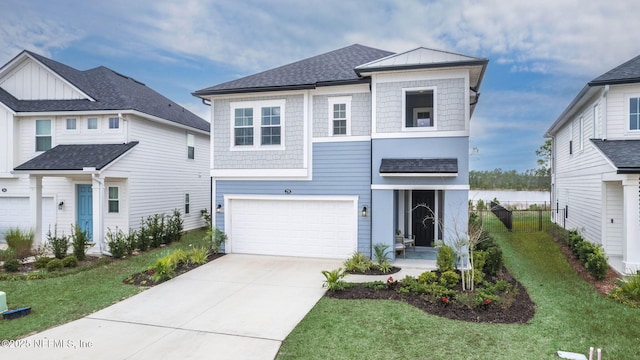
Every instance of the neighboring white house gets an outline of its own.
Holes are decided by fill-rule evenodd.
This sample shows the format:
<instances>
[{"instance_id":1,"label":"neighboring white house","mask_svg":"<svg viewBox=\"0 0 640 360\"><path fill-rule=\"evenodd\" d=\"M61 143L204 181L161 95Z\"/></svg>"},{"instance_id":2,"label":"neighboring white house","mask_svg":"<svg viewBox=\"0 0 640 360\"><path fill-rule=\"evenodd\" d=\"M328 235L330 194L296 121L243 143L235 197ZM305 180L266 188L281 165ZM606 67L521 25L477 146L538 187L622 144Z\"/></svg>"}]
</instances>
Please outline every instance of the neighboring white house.
<instances>
[{"instance_id":1,"label":"neighboring white house","mask_svg":"<svg viewBox=\"0 0 640 360\"><path fill-rule=\"evenodd\" d=\"M417 247L431 247L437 239L453 242L455 234L467 234L469 180L468 173L470 123L488 60L434 49L418 48L397 54L356 44L198 91L193 94L212 103L212 160L213 200L216 208L215 223L229 235L225 252L315 257L348 258L355 250L370 255L374 244L394 245L396 231L415 236ZM414 211L417 204L428 205L437 221L424 221L428 211L421 207Z\"/></svg>"},{"instance_id":2,"label":"neighboring white house","mask_svg":"<svg viewBox=\"0 0 640 360\"><path fill-rule=\"evenodd\" d=\"M104 235L108 230L138 228L142 218L157 213L171 214L174 208L181 212L186 230L203 226L200 209L210 209L209 150L209 123L134 79L104 67L81 71L31 52L24 51L0 68L0 240L8 227L32 228L35 232L37 245L51 228L69 234L72 224L77 224L87 230L96 244L92 251L105 252Z\"/></svg>"},{"instance_id":3,"label":"neighboring white house","mask_svg":"<svg viewBox=\"0 0 640 360\"><path fill-rule=\"evenodd\" d=\"M609 263L619 272L630 273L640 269L640 114L640 55L598 77L587 84L547 131L545 135L553 139L552 162L552 204L565 211L554 212L554 221L570 229L577 229L585 239L602 245L609 259Z\"/></svg>"}]
</instances>

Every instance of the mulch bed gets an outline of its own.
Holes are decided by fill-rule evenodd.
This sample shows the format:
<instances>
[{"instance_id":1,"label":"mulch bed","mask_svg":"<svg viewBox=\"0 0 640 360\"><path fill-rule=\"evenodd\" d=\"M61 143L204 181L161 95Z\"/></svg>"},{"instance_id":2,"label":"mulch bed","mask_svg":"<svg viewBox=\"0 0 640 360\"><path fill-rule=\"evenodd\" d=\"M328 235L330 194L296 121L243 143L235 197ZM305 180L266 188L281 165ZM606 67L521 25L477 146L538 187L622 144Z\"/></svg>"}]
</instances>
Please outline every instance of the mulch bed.
<instances>
[{"instance_id":1,"label":"mulch bed","mask_svg":"<svg viewBox=\"0 0 640 360\"><path fill-rule=\"evenodd\" d=\"M21 263L19 270L16 272L9 272L5 271L3 267L0 267L0 273L17 274L27 274L46 269L36 269L34 260L26 263ZM86 266L91 265L99 260L101 258L94 256L90 255L86 255L85 260L79 261L76 267Z\"/></svg>"},{"instance_id":2,"label":"mulch bed","mask_svg":"<svg viewBox=\"0 0 640 360\"><path fill-rule=\"evenodd\" d=\"M535 304L529 296L525 288L516 280L505 269L501 275L502 278L510 282L519 290L510 306L504 307L493 303L473 308L452 301L446 304L440 301L430 301L423 296L412 294L399 294L396 290L398 283L393 284L390 288L379 290L371 289L362 284L354 284L342 291L326 291L325 296L331 298L353 300L363 299L378 300L391 300L402 301L431 314L451 319L471 322L494 323L503 323L507 324L518 323L523 324L528 322L535 315ZM457 290L461 290L460 286Z\"/></svg>"},{"instance_id":3,"label":"mulch bed","mask_svg":"<svg viewBox=\"0 0 640 360\"><path fill-rule=\"evenodd\" d=\"M153 281L151 273L148 270L143 272L137 273L129 276L123 280L123 283L133 285L145 287L151 287L163 282L157 282ZM201 266L201 265L190 263L186 264L182 263L175 269L175 276L177 276L187 272ZM216 254L209 254L207 258L205 263L212 261L221 257L225 255L224 253L220 253Z\"/></svg>"},{"instance_id":4,"label":"mulch bed","mask_svg":"<svg viewBox=\"0 0 640 360\"><path fill-rule=\"evenodd\" d=\"M394 266L389 272L383 272L377 268L372 268L365 272L355 271L347 271L347 273L357 275L390 275L398 272L402 269Z\"/></svg>"}]
</instances>

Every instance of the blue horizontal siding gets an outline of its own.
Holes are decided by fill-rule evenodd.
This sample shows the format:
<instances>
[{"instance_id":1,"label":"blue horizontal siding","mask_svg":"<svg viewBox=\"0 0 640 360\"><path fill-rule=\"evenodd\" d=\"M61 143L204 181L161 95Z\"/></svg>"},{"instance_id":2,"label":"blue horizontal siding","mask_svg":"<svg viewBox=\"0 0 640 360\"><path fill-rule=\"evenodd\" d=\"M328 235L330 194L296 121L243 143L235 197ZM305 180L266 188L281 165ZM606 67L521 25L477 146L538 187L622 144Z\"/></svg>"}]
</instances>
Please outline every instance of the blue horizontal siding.
<instances>
[{"instance_id":1,"label":"blue horizontal siding","mask_svg":"<svg viewBox=\"0 0 640 360\"><path fill-rule=\"evenodd\" d=\"M368 140L358 142L339 142L313 143L312 180L217 180L216 185L216 198L214 204L223 204L225 194L285 195L285 189L290 189L292 195L341 195L358 196L360 209L364 206L371 210L371 172L370 168L371 158L371 144ZM358 250L366 254L370 254L371 217L360 217L358 223ZM224 229L224 216L216 216L216 227Z\"/></svg>"}]
</instances>

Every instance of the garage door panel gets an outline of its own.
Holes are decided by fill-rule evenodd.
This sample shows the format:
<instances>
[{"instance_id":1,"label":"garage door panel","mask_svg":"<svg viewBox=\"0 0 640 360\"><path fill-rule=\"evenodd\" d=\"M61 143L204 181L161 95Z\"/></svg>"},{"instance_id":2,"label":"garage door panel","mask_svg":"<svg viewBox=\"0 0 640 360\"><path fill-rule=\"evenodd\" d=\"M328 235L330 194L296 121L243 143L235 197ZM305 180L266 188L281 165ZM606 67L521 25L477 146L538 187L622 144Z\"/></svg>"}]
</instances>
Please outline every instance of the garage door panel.
<instances>
[{"instance_id":1,"label":"garage door panel","mask_svg":"<svg viewBox=\"0 0 640 360\"><path fill-rule=\"evenodd\" d=\"M319 200L307 198L294 200L264 199L232 199L230 203L229 246L231 252L240 253L335 258L348 258L357 247L357 215L355 210L355 200Z\"/></svg>"}]
</instances>

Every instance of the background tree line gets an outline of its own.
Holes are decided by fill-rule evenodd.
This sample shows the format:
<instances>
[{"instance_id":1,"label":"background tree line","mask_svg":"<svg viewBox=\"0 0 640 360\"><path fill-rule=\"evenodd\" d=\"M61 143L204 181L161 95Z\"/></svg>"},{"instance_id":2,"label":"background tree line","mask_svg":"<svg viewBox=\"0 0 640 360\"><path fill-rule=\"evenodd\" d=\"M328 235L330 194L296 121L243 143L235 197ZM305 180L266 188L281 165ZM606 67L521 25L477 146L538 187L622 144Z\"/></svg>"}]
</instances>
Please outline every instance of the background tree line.
<instances>
[{"instance_id":1,"label":"background tree line","mask_svg":"<svg viewBox=\"0 0 640 360\"><path fill-rule=\"evenodd\" d=\"M535 152L538 157L537 161L539 169L530 169L520 173L514 170L504 171L499 168L489 171L470 171L469 176L470 188L476 190L491 190L495 189L510 190L534 190L550 191L550 183L551 169L550 165L552 144L550 138Z\"/></svg>"}]
</instances>

